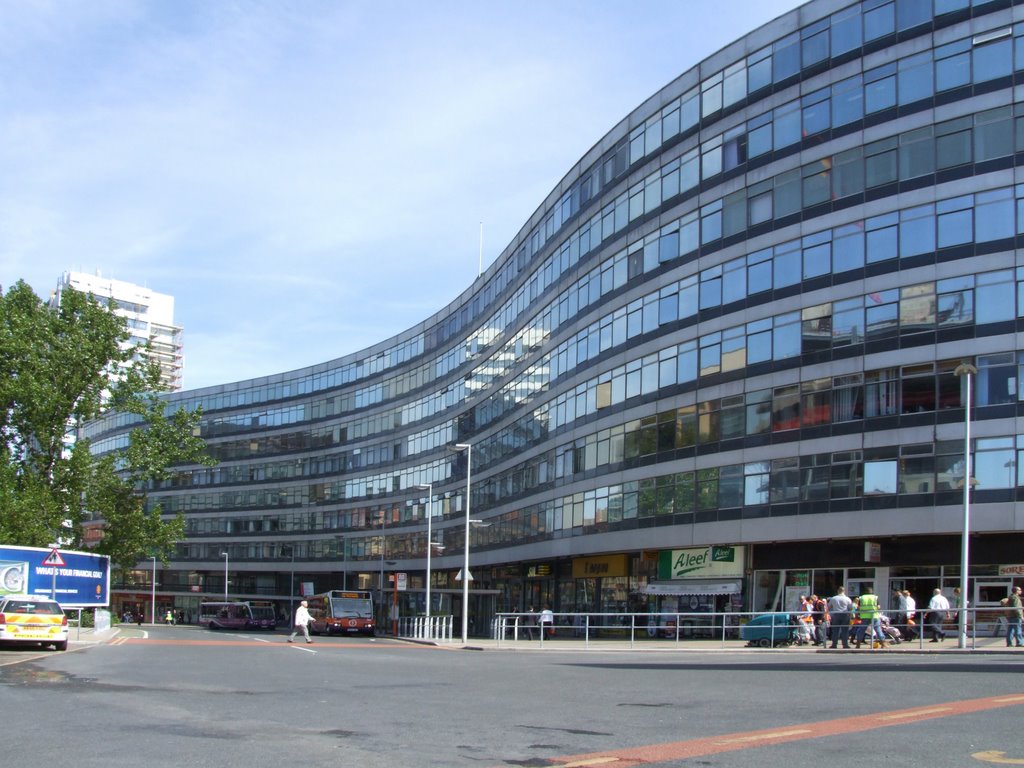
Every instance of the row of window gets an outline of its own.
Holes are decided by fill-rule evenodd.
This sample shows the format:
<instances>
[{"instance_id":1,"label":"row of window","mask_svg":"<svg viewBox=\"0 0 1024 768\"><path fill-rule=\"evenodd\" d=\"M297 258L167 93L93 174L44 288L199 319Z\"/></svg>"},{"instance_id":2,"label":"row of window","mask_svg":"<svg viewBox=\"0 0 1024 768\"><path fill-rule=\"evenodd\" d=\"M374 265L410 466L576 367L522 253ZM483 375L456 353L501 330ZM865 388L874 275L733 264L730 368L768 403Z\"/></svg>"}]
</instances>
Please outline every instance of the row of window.
<instances>
[{"instance_id":1,"label":"row of window","mask_svg":"<svg viewBox=\"0 0 1024 768\"><path fill-rule=\"evenodd\" d=\"M941 441L933 443L896 445L788 457L657 475L571 494L488 519L489 527L473 530L473 549L508 546L561 535L585 533L660 519L671 524L687 524L726 519L753 518L798 511L794 507L801 502L816 504L815 511L823 511L822 503L891 497L883 503L893 507L893 495L922 496L915 506L934 505L937 494L959 495L965 473L962 441ZM425 531L393 533L376 518L337 522L347 529L376 530L384 533L302 542L304 559L340 555L343 546L347 561L375 560L386 550L388 557L408 558L425 556ZM1016 488L1022 481L1020 466L1024 457L1024 435L977 438L971 445L972 484L975 494ZM297 513L285 518L290 525L264 528L258 518L246 520L213 519L189 532L244 534L281 531L328 531L332 529L312 513ZM261 548L258 559L288 557L291 552L275 551L280 542L234 544L233 561L251 559L245 554L252 547ZM434 536L452 552L461 551L464 538L462 526L434 526ZM401 521L422 524L427 506L407 504L388 513L397 526ZM212 559L211 548L223 551L223 545L181 544L175 559ZM459 511L449 506L443 516L457 516Z\"/></svg>"}]
</instances>

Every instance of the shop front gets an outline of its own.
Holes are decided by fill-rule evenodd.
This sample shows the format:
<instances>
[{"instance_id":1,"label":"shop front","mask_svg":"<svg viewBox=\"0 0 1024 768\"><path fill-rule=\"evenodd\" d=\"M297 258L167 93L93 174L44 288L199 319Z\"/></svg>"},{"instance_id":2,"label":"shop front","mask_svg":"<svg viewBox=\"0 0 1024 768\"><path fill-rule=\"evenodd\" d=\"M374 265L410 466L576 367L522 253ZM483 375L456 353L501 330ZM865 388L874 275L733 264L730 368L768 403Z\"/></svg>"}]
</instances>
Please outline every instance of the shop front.
<instances>
[{"instance_id":1,"label":"shop front","mask_svg":"<svg viewBox=\"0 0 1024 768\"><path fill-rule=\"evenodd\" d=\"M753 583L750 610L793 612L798 608L800 596L814 594L827 598L835 594L838 586L844 586L847 595L856 599L869 585L878 595L883 609L893 611L898 607L896 592L909 591L919 611L926 607L935 589L940 589L953 606L957 602L953 591L961 585L960 553L961 538L957 536L901 537L868 542L851 540L756 545L752 547ZM1019 559L1022 536L972 536L968 586L968 603L976 612L970 617L978 633L987 634L1000 631L999 601L1016 585L1024 585L1024 566Z\"/></svg>"},{"instance_id":2,"label":"shop front","mask_svg":"<svg viewBox=\"0 0 1024 768\"><path fill-rule=\"evenodd\" d=\"M704 547L660 551L658 561L657 579L649 582L642 591L647 600L649 613L663 614L658 627L652 626L649 632L655 634L689 636L714 633L716 627L721 627L726 614L742 610L746 548L742 546L708 546ZM708 614L706 619L698 614Z\"/></svg>"}]
</instances>

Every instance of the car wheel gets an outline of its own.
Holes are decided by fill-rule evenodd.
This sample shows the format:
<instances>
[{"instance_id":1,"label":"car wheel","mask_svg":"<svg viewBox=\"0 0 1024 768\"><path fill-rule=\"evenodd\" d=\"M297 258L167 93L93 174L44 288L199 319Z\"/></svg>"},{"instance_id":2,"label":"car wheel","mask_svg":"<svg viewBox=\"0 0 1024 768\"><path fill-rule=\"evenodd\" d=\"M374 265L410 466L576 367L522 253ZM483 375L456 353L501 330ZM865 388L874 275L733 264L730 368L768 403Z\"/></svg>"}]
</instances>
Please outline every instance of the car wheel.
<instances>
[{"instance_id":1,"label":"car wheel","mask_svg":"<svg viewBox=\"0 0 1024 768\"><path fill-rule=\"evenodd\" d=\"M53 644L56 651L66 651L68 646L68 641L64 640Z\"/></svg>"},{"instance_id":2,"label":"car wheel","mask_svg":"<svg viewBox=\"0 0 1024 768\"><path fill-rule=\"evenodd\" d=\"M765 637L766 638L761 638L758 642L758 646L762 648L768 648L772 646L772 642L769 638Z\"/></svg>"}]
</instances>

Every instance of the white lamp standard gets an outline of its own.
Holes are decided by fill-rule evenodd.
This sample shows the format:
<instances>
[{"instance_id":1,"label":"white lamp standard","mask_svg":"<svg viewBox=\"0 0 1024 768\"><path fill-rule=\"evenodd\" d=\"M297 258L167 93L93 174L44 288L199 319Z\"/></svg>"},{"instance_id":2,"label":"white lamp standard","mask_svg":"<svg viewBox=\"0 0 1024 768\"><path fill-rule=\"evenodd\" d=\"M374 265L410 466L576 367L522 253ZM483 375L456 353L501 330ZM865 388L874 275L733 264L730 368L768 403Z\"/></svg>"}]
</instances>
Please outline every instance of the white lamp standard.
<instances>
[{"instance_id":1,"label":"white lamp standard","mask_svg":"<svg viewBox=\"0 0 1024 768\"><path fill-rule=\"evenodd\" d=\"M431 613L431 561L433 545L432 536L432 522L433 502L432 483L415 486L419 489L426 489L428 496L426 508L427 521L426 548L426 567L425 590L425 614L428 626Z\"/></svg>"},{"instance_id":2,"label":"white lamp standard","mask_svg":"<svg viewBox=\"0 0 1024 768\"><path fill-rule=\"evenodd\" d=\"M152 563L151 595L151 620L154 624L156 623L155 604L156 574L156 556L151 557Z\"/></svg>"},{"instance_id":3,"label":"white lamp standard","mask_svg":"<svg viewBox=\"0 0 1024 768\"><path fill-rule=\"evenodd\" d=\"M462 573L462 643L467 645L468 639L469 586L470 576L469 566L470 528L471 515L470 510L472 444L455 444L454 448L460 451L465 450L467 458L465 516L464 563Z\"/></svg>"},{"instance_id":4,"label":"white lamp standard","mask_svg":"<svg viewBox=\"0 0 1024 768\"><path fill-rule=\"evenodd\" d=\"M295 561L294 544L288 547L291 561L289 595L289 614L294 621L294 567Z\"/></svg>"},{"instance_id":5,"label":"white lamp standard","mask_svg":"<svg viewBox=\"0 0 1024 768\"><path fill-rule=\"evenodd\" d=\"M224 602L228 602L228 575L229 553L225 551L219 554L224 558L225 563L224 568Z\"/></svg>"},{"instance_id":6,"label":"white lamp standard","mask_svg":"<svg viewBox=\"0 0 1024 768\"><path fill-rule=\"evenodd\" d=\"M970 418L972 376L977 374L977 368L969 362L964 361L954 369L954 374L962 378L965 383L965 432L964 455L963 504L963 522L961 560L960 606L958 613L958 647L964 650L967 646L968 569L969 565L970 496L971 479L970 436L971 416Z\"/></svg>"}]
</instances>

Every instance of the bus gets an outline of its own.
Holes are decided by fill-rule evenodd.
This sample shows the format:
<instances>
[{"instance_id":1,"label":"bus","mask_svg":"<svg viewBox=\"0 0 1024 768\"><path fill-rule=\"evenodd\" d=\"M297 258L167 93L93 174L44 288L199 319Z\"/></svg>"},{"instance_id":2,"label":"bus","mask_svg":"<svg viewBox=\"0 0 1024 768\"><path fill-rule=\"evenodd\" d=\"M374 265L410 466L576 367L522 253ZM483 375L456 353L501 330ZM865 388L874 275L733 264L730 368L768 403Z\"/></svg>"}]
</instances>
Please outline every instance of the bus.
<instances>
[{"instance_id":1,"label":"bus","mask_svg":"<svg viewBox=\"0 0 1024 768\"><path fill-rule=\"evenodd\" d=\"M277 618L273 604L269 601L241 601L237 602L203 602L200 606L199 625L212 630L225 629L252 629L275 630L277 625Z\"/></svg>"},{"instance_id":2,"label":"bus","mask_svg":"<svg viewBox=\"0 0 1024 768\"><path fill-rule=\"evenodd\" d=\"M371 593L367 591L347 591L335 590L307 598L309 611L311 618L310 631L316 634L363 634L369 636L374 636L374 613Z\"/></svg>"}]
</instances>

